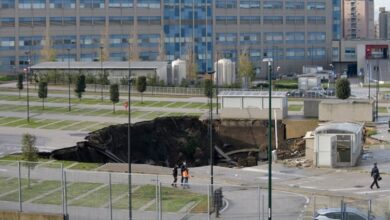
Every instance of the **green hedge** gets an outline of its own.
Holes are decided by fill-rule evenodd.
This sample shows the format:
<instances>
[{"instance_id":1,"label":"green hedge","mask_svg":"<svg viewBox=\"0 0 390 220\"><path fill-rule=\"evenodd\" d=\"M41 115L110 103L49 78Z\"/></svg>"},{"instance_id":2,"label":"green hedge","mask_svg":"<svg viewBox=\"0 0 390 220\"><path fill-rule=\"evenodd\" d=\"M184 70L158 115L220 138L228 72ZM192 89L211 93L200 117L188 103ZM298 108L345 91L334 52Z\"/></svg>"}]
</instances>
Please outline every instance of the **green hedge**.
<instances>
[{"instance_id":1,"label":"green hedge","mask_svg":"<svg viewBox=\"0 0 390 220\"><path fill-rule=\"evenodd\" d=\"M7 81L12 81L17 79L17 76L15 75L0 75L0 81L4 82Z\"/></svg>"}]
</instances>

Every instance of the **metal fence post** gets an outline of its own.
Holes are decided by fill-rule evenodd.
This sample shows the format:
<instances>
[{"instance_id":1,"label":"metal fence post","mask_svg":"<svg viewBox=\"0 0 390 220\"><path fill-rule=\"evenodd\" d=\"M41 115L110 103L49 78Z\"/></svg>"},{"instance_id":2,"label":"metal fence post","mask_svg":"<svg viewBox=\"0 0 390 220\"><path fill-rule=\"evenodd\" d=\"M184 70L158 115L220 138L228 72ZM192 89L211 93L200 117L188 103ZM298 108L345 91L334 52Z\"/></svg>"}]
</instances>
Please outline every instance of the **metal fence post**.
<instances>
[{"instance_id":1,"label":"metal fence post","mask_svg":"<svg viewBox=\"0 0 390 220\"><path fill-rule=\"evenodd\" d=\"M64 200L65 202L64 195L64 176L63 163L61 163L61 182L62 196L61 194L62 200L62 212L64 213L62 213L65 217L65 205Z\"/></svg>"},{"instance_id":2,"label":"metal fence post","mask_svg":"<svg viewBox=\"0 0 390 220\"><path fill-rule=\"evenodd\" d=\"M261 220L261 210L260 212L261 208L260 210L261 203L260 200L261 202L261 188L259 184L258 187L258 216L259 220Z\"/></svg>"},{"instance_id":3,"label":"metal fence post","mask_svg":"<svg viewBox=\"0 0 390 220\"><path fill-rule=\"evenodd\" d=\"M162 220L162 206L161 191L161 185L162 185L160 181L159 183L159 220Z\"/></svg>"},{"instance_id":4,"label":"metal fence post","mask_svg":"<svg viewBox=\"0 0 390 220\"><path fill-rule=\"evenodd\" d=\"M265 215L264 207L264 203L265 199L263 194L262 196L262 220L266 219L265 218L264 213Z\"/></svg>"},{"instance_id":5,"label":"metal fence post","mask_svg":"<svg viewBox=\"0 0 390 220\"><path fill-rule=\"evenodd\" d=\"M210 207L210 198L211 194L210 196L211 192L210 194L211 189L211 185L209 183L208 186L208 194L207 198L208 198L207 202L208 206L208 220L210 220L210 214L211 216Z\"/></svg>"},{"instance_id":6,"label":"metal fence post","mask_svg":"<svg viewBox=\"0 0 390 220\"><path fill-rule=\"evenodd\" d=\"M114 219L113 218L112 203L112 191L111 176L111 172L108 173L109 183L109 206L110 220Z\"/></svg>"},{"instance_id":7,"label":"metal fence post","mask_svg":"<svg viewBox=\"0 0 390 220\"><path fill-rule=\"evenodd\" d=\"M367 219L370 219L372 205L372 201L371 198L368 202L368 214Z\"/></svg>"},{"instance_id":8,"label":"metal fence post","mask_svg":"<svg viewBox=\"0 0 390 220\"><path fill-rule=\"evenodd\" d=\"M66 171L63 172L64 184L64 198L65 212L66 217L68 214L67 199L67 184L66 175Z\"/></svg>"},{"instance_id":9,"label":"metal fence post","mask_svg":"<svg viewBox=\"0 0 390 220\"><path fill-rule=\"evenodd\" d=\"M156 219L158 220L159 218L159 197L158 190L159 184L158 186L159 181L159 177L157 174L156 178L155 191L156 208Z\"/></svg>"},{"instance_id":10,"label":"metal fence post","mask_svg":"<svg viewBox=\"0 0 390 220\"><path fill-rule=\"evenodd\" d=\"M21 212L23 211L22 206L22 189L21 174L21 170L20 161L18 161L18 181L19 193L18 197L19 195L19 211Z\"/></svg>"},{"instance_id":11,"label":"metal fence post","mask_svg":"<svg viewBox=\"0 0 390 220\"><path fill-rule=\"evenodd\" d=\"M313 205L313 219L315 217L316 209L316 199L315 195L312 195Z\"/></svg>"}]
</instances>

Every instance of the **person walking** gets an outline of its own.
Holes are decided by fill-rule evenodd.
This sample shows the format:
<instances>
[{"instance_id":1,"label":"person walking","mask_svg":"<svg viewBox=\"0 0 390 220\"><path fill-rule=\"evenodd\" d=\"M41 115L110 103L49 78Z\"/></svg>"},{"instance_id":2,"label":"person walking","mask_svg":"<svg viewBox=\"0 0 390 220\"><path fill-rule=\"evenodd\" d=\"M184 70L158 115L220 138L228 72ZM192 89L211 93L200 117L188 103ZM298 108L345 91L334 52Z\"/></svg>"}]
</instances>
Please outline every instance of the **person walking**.
<instances>
[{"instance_id":1,"label":"person walking","mask_svg":"<svg viewBox=\"0 0 390 220\"><path fill-rule=\"evenodd\" d=\"M373 179L373 181L370 187L372 190L374 185L375 184L378 189L380 188L378 184L378 180L380 177L379 168L378 170L377 163L374 163L374 166L371 171L371 176Z\"/></svg>"},{"instance_id":2,"label":"person walking","mask_svg":"<svg viewBox=\"0 0 390 220\"><path fill-rule=\"evenodd\" d=\"M185 169L183 172L184 183L183 184L183 189L188 188L190 188L189 185L188 181L190 176L189 174L189 170L190 169L186 168Z\"/></svg>"},{"instance_id":3,"label":"person walking","mask_svg":"<svg viewBox=\"0 0 390 220\"><path fill-rule=\"evenodd\" d=\"M173 169L172 172L173 177L173 181L171 185L174 187L177 187L177 183L178 169L178 165L176 164Z\"/></svg>"},{"instance_id":4,"label":"person walking","mask_svg":"<svg viewBox=\"0 0 390 220\"><path fill-rule=\"evenodd\" d=\"M181 186L183 186L184 176L183 178L183 173L186 168L187 168L186 163L186 161L184 161L181 165L180 167L181 171Z\"/></svg>"}]
</instances>

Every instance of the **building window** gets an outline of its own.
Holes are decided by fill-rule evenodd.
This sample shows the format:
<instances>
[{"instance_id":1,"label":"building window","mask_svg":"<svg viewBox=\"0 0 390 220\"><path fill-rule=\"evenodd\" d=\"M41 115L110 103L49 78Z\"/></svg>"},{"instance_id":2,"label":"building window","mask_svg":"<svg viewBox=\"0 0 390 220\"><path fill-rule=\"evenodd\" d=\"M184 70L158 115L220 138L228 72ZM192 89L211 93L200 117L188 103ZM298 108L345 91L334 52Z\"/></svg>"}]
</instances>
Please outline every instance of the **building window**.
<instances>
[{"instance_id":1,"label":"building window","mask_svg":"<svg viewBox=\"0 0 390 220\"><path fill-rule=\"evenodd\" d=\"M0 50L14 50L15 46L15 38L13 37L1 37L0 40Z\"/></svg>"},{"instance_id":2,"label":"building window","mask_svg":"<svg viewBox=\"0 0 390 220\"><path fill-rule=\"evenodd\" d=\"M308 35L308 43L325 43L326 39L326 33L324 32L309 32Z\"/></svg>"},{"instance_id":3,"label":"building window","mask_svg":"<svg viewBox=\"0 0 390 220\"><path fill-rule=\"evenodd\" d=\"M128 47L128 43L129 35L111 35L110 38L110 47L114 47L112 48L119 47Z\"/></svg>"},{"instance_id":4,"label":"building window","mask_svg":"<svg viewBox=\"0 0 390 220\"><path fill-rule=\"evenodd\" d=\"M245 44L256 44L260 43L261 38L261 34L259 33L241 33L240 36L240 43Z\"/></svg>"},{"instance_id":5,"label":"building window","mask_svg":"<svg viewBox=\"0 0 390 220\"><path fill-rule=\"evenodd\" d=\"M240 19L240 24L261 24L261 17L259 16L241 16Z\"/></svg>"},{"instance_id":6,"label":"building window","mask_svg":"<svg viewBox=\"0 0 390 220\"><path fill-rule=\"evenodd\" d=\"M304 24L305 22L305 17L303 16L286 16L286 24Z\"/></svg>"},{"instance_id":7,"label":"building window","mask_svg":"<svg viewBox=\"0 0 390 220\"><path fill-rule=\"evenodd\" d=\"M19 17L19 26L22 27L32 27L33 25L33 18L31 17Z\"/></svg>"},{"instance_id":8,"label":"building window","mask_svg":"<svg viewBox=\"0 0 390 220\"><path fill-rule=\"evenodd\" d=\"M298 1L300 2L292 1L287 1L285 4L285 8L288 9L304 9L304 2Z\"/></svg>"},{"instance_id":9,"label":"building window","mask_svg":"<svg viewBox=\"0 0 390 220\"><path fill-rule=\"evenodd\" d=\"M160 0L138 0L137 5L137 7L142 8L160 8Z\"/></svg>"},{"instance_id":10,"label":"building window","mask_svg":"<svg viewBox=\"0 0 390 220\"><path fill-rule=\"evenodd\" d=\"M326 17L324 16L308 16L307 19L308 24L326 24Z\"/></svg>"},{"instance_id":11,"label":"building window","mask_svg":"<svg viewBox=\"0 0 390 220\"><path fill-rule=\"evenodd\" d=\"M148 25L161 25L161 17L159 16L139 16L137 19L137 20L139 24Z\"/></svg>"},{"instance_id":12,"label":"building window","mask_svg":"<svg viewBox=\"0 0 390 220\"><path fill-rule=\"evenodd\" d=\"M333 61L338 61L339 59L339 49L337 48L332 48L332 57Z\"/></svg>"},{"instance_id":13,"label":"building window","mask_svg":"<svg viewBox=\"0 0 390 220\"><path fill-rule=\"evenodd\" d=\"M4 18L0 18L0 26L3 27L15 27L15 18L11 17L2 17Z\"/></svg>"},{"instance_id":14,"label":"building window","mask_svg":"<svg viewBox=\"0 0 390 220\"><path fill-rule=\"evenodd\" d=\"M236 0L216 0L216 8L237 8L237 5Z\"/></svg>"},{"instance_id":15,"label":"building window","mask_svg":"<svg viewBox=\"0 0 390 220\"><path fill-rule=\"evenodd\" d=\"M355 48L345 48L345 58L348 59L355 59L356 57L356 52Z\"/></svg>"},{"instance_id":16,"label":"building window","mask_svg":"<svg viewBox=\"0 0 390 220\"><path fill-rule=\"evenodd\" d=\"M5 57L0 57L0 70L3 71L16 71L15 66L15 56L7 56Z\"/></svg>"},{"instance_id":17,"label":"building window","mask_svg":"<svg viewBox=\"0 0 390 220\"><path fill-rule=\"evenodd\" d=\"M283 32L267 32L265 33L264 34L264 43L283 43Z\"/></svg>"},{"instance_id":18,"label":"building window","mask_svg":"<svg viewBox=\"0 0 390 220\"><path fill-rule=\"evenodd\" d=\"M264 9L282 9L283 7L283 2L281 1L264 1L263 6Z\"/></svg>"},{"instance_id":19,"label":"building window","mask_svg":"<svg viewBox=\"0 0 390 220\"><path fill-rule=\"evenodd\" d=\"M15 0L0 0L0 7L3 9L15 8Z\"/></svg>"},{"instance_id":20,"label":"building window","mask_svg":"<svg viewBox=\"0 0 390 220\"><path fill-rule=\"evenodd\" d=\"M83 48L99 48L100 46L100 36L96 35L84 35L80 36L80 46Z\"/></svg>"},{"instance_id":21,"label":"building window","mask_svg":"<svg viewBox=\"0 0 390 220\"><path fill-rule=\"evenodd\" d=\"M303 32L287 32L285 35L285 40L287 44L304 44L305 42L305 33Z\"/></svg>"},{"instance_id":22,"label":"building window","mask_svg":"<svg viewBox=\"0 0 390 220\"><path fill-rule=\"evenodd\" d=\"M216 39L217 43L228 44L235 44L237 40L237 34L235 33L217 33Z\"/></svg>"},{"instance_id":23,"label":"building window","mask_svg":"<svg viewBox=\"0 0 390 220\"><path fill-rule=\"evenodd\" d=\"M240 4L240 8L245 8L243 9L248 8L246 9L253 8L260 8L260 1L258 0L241 0L239 4Z\"/></svg>"},{"instance_id":24,"label":"building window","mask_svg":"<svg viewBox=\"0 0 390 220\"><path fill-rule=\"evenodd\" d=\"M63 17L63 24L66 26L72 26L76 25L76 17Z\"/></svg>"},{"instance_id":25,"label":"building window","mask_svg":"<svg viewBox=\"0 0 390 220\"><path fill-rule=\"evenodd\" d=\"M109 0L109 7L112 8L132 8L133 6L133 0Z\"/></svg>"},{"instance_id":26,"label":"building window","mask_svg":"<svg viewBox=\"0 0 390 220\"><path fill-rule=\"evenodd\" d=\"M283 16L264 16L263 21L264 24L283 24Z\"/></svg>"},{"instance_id":27,"label":"building window","mask_svg":"<svg viewBox=\"0 0 390 220\"><path fill-rule=\"evenodd\" d=\"M325 58L326 54L325 53L326 49L324 48L308 48L308 54L307 52L308 57L312 58L313 59L321 59Z\"/></svg>"},{"instance_id":28,"label":"building window","mask_svg":"<svg viewBox=\"0 0 390 220\"><path fill-rule=\"evenodd\" d=\"M68 36L56 36L52 37L53 47L53 48L57 49L72 48L76 48L76 36L72 35Z\"/></svg>"},{"instance_id":29,"label":"building window","mask_svg":"<svg viewBox=\"0 0 390 220\"><path fill-rule=\"evenodd\" d=\"M76 0L50 0L49 5L50 3L50 8L75 8L76 6Z\"/></svg>"},{"instance_id":30,"label":"building window","mask_svg":"<svg viewBox=\"0 0 390 220\"><path fill-rule=\"evenodd\" d=\"M158 34L139 34L138 36L138 40L139 46L144 47L157 47L159 45L160 39L160 35Z\"/></svg>"},{"instance_id":31,"label":"building window","mask_svg":"<svg viewBox=\"0 0 390 220\"><path fill-rule=\"evenodd\" d=\"M310 10L325 10L326 6L325 2L308 2L307 5L307 9Z\"/></svg>"},{"instance_id":32,"label":"building window","mask_svg":"<svg viewBox=\"0 0 390 220\"><path fill-rule=\"evenodd\" d=\"M105 8L105 0L80 0L80 8Z\"/></svg>"},{"instance_id":33,"label":"building window","mask_svg":"<svg viewBox=\"0 0 390 220\"><path fill-rule=\"evenodd\" d=\"M45 8L45 4L46 0L19 0L19 3L18 8L21 9L43 9Z\"/></svg>"},{"instance_id":34,"label":"building window","mask_svg":"<svg viewBox=\"0 0 390 220\"><path fill-rule=\"evenodd\" d=\"M286 51L286 59L293 60L297 60L306 58L305 57L305 50L302 48L287 48Z\"/></svg>"},{"instance_id":35,"label":"building window","mask_svg":"<svg viewBox=\"0 0 390 220\"><path fill-rule=\"evenodd\" d=\"M19 49L25 50L34 49L41 49L43 44L44 44L43 37L41 36L30 36L28 37L20 37L19 40Z\"/></svg>"}]
</instances>

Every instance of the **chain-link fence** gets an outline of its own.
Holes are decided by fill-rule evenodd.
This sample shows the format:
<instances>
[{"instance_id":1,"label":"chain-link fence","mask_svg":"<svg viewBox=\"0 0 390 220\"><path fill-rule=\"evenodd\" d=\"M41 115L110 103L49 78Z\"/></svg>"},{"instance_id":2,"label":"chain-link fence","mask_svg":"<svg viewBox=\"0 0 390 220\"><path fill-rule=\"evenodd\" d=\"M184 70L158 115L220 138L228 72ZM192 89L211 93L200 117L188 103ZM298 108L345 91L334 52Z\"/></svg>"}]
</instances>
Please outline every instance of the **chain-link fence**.
<instances>
[{"instance_id":1,"label":"chain-link fence","mask_svg":"<svg viewBox=\"0 0 390 220\"><path fill-rule=\"evenodd\" d=\"M189 184L183 184L171 185L172 177L168 175L150 175L117 173L63 169L62 164L52 163L33 163L9 161L0 161L0 210L7 210L27 212L39 212L61 214L66 215L70 219L116 220L129 219L129 203L131 197L131 213L132 219L171 220L188 219L228 219L267 220L269 215L268 202L268 190L259 186L242 186L222 184L216 184L210 185L191 179ZM360 215L357 219L372 219L366 216L375 216L379 219L390 219L390 198L360 199L354 199L341 197L312 195L308 196L291 192L272 191L272 218L276 220L311 219L321 215L341 217L336 219L356 219L348 216Z\"/></svg>"}]
</instances>

